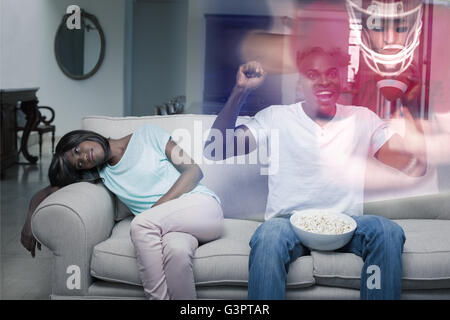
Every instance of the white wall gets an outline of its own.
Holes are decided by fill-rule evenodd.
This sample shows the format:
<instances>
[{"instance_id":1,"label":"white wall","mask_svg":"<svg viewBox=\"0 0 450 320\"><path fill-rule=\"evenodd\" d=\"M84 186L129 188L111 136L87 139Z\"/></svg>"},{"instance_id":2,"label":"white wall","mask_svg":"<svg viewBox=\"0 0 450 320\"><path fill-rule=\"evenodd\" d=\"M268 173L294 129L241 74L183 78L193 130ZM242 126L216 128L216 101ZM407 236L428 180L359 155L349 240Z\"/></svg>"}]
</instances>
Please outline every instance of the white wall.
<instances>
[{"instance_id":1,"label":"white wall","mask_svg":"<svg viewBox=\"0 0 450 320\"><path fill-rule=\"evenodd\" d=\"M39 55L41 51L42 37L41 25L40 21L44 13L43 7L38 4L38 1L32 0L2 0L0 3L1 28L0 29L1 43L0 68L0 84L1 88L28 87L38 86L40 74L41 66L39 62Z\"/></svg>"},{"instance_id":2,"label":"white wall","mask_svg":"<svg viewBox=\"0 0 450 320\"><path fill-rule=\"evenodd\" d=\"M187 46L186 39L187 12L188 4L187 0L137 0L134 4L133 28L132 63L132 115L141 116L154 115L154 106L159 105L178 95L185 95L186 83L186 50Z\"/></svg>"},{"instance_id":3,"label":"white wall","mask_svg":"<svg viewBox=\"0 0 450 320\"><path fill-rule=\"evenodd\" d=\"M122 116L124 111L124 40L125 0L1 0L1 88L41 87L37 93L41 105L48 105L54 108L56 112L56 134L60 136L70 130L79 129L82 117L88 115L99 115ZM67 7L72 4L78 5L83 9L97 17L105 34L106 44L105 58L98 72L89 79L77 81L66 77L58 67L54 54L54 38L59 25Z\"/></svg>"}]
</instances>

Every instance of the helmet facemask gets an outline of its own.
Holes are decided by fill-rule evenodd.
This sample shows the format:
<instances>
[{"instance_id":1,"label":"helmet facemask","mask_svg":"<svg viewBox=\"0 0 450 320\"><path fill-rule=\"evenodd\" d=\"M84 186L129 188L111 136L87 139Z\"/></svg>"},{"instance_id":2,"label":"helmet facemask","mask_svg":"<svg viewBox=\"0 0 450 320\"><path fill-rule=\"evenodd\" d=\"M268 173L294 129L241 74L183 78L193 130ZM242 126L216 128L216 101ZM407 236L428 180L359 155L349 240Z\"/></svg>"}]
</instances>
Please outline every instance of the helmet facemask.
<instances>
[{"instance_id":1,"label":"helmet facemask","mask_svg":"<svg viewBox=\"0 0 450 320\"><path fill-rule=\"evenodd\" d=\"M414 57L414 52L420 41L420 34L422 26L422 6L421 2L413 1L406 2L398 1L379 1L373 0L366 3L364 8L360 0L347 0L347 9L350 16L350 23L361 25L361 37L359 43L365 61L370 68L375 72L383 76L397 76L406 70L412 62ZM411 7L411 2L415 2L415 5Z\"/></svg>"}]
</instances>

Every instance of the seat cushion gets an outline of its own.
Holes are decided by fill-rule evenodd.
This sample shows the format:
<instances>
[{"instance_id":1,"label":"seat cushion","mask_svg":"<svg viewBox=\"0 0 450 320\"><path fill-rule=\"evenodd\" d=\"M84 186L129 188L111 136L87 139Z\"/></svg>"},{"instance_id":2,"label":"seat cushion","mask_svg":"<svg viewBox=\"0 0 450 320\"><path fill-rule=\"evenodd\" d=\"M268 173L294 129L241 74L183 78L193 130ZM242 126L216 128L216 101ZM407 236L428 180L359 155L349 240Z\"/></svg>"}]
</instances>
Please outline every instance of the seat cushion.
<instances>
[{"instance_id":1,"label":"seat cushion","mask_svg":"<svg viewBox=\"0 0 450 320\"><path fill-rule=\"evenodd\" d=\"M94 247L91 262L91 276L108 281L137 285L141 285L138 273L138 268L136 260L136 253L130 237L130 224L134 216L130 216L117 223L114 227L110 238L100 243Z\"/></svg>"},{"instance_id":2,"label":"seat cushion","mask_svg":"<svg viewBox=\"0 0 450 320\"><path fill-rule=\"evenodd\" d=\"M248 286L248 262L250 250L249 243L251 237L259 225L259 222L245 220L231 219L225 219L225 228L223 236L217 240L203 245L198 248L194 257L194 272L197 286L219 285L219 284ZM314 284L314 279L312 275L312 269L313 265L311 256L306 256L298 259L290 265L287 277L287 287L306 287Z\"/></svg>"},{"instance_id":3,"label":"seat cushion","mask_svg":"<svg viewBox=\"0 0 450 320\"><path fill-rule=\"evenodd\" d=\"M450 221L446 220L425 220L408 219L404 220L394 220L404 229L406 240L402 257L403 269L403 289L431 289L450 288ZM317 284L340 287L359 289L360 285L361 273L363 261L360 257L351 253L320 252L314 251L311 254L313 258L314 268L314 275Z\"/></svg>"},{"instance_id":4,"label":"seat cushion","mask_svg":"<svg viewBox=\"0 0 450 320\"><path fill-rule=\"evenodd\" d=\"M224 219L224 234L218 239L199 246L193 259L195 281L197 286L208 286L225 285L248 286L248 260L250 249L248 244L252 235L260 223L255 221L232 219ZM128 217L115 225L110 238L94 247L91 265L91 276L108 281L137 285L142 286L139 276L134 246L129 236L130 224L133 217ZM291 288L309 286L314 285L312 256L306 256L298 259L291 264L287 278L287 286Z\"/></svg>"}]
</instances>

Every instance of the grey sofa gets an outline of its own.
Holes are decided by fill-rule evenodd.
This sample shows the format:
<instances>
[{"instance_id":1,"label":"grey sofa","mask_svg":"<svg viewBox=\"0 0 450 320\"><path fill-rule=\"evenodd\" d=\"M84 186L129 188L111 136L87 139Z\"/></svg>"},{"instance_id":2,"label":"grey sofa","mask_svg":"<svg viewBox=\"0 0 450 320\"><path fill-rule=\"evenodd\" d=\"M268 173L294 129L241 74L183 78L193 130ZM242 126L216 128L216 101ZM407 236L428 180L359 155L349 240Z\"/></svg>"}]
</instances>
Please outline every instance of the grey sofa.
<instances>
[{"instance_id":1,"label":"grey sofa","mask_svg":"<svg viewBox=\"0 0 450 320\"><path fill-rule=\"evenodd\" d=\"M52 287L51 299L144 299L144 294L139 277L134 248L129 235L130 223L133 217L125 206L103 186L86 183L77 183L61 189L44 200L37 209L32 220L33 233L39 241L53 252ZM173 137L201 166L205 177L201 182L216 192L221 199L225 217L224 231L222 237L214 241L199 245L193 260L198 299L247 299L249 240L263 219L267 193L267 176L261 174L262 165L253 162L249 155L232 159L234 164L222 162L206 163L201 153L203 135L211 126L215 116L199 115L162 116L114 118L108 117L87 117L83 119L83 128L96 131L108 137L117 138L130 133L145 123L153 123L172 133ZM403 227L407 238L403 256L403 299L450 299L450 193L440 193L432 195L365 203L365 214L381 215L394 220ZM287 281L287 299L359 299L360 274L363 263L360 257L349 253L314 252L310 256L302 257L293 262L289 270ZM246 121L246 117L239 117L238 122Z\"/></svg>"}]
</instances>

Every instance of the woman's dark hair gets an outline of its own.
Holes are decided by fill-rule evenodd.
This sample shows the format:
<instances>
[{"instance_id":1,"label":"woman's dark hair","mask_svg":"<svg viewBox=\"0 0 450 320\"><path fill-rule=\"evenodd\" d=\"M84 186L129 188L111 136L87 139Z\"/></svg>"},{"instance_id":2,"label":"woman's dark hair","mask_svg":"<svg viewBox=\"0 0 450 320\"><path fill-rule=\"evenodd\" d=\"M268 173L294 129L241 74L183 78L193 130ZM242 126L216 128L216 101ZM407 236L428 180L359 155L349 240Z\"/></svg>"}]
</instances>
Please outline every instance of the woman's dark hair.
<instances>
[{"instance_id":1,"label":"woman's dark hair","mask_svg":"<svg viewBox=\"0 0 450 320\"><path fill-rule=\"evenodd\" d=\"M57 144L48 172L50 183L53 186L63 187L70 184L83 181L87 182L98 183L103 181L99 174L98 169L102 169L95 167L89 170L76 170L69 162L66 157L66 152L76 147L84 141L91 141L99 143L103 148L105 155L105 159L108 159L110 155L110 148L108 139L99 134L92 131L84 130L75 130L64 135Z\"/></svg>"}]
</instances>

